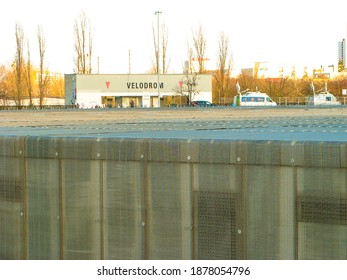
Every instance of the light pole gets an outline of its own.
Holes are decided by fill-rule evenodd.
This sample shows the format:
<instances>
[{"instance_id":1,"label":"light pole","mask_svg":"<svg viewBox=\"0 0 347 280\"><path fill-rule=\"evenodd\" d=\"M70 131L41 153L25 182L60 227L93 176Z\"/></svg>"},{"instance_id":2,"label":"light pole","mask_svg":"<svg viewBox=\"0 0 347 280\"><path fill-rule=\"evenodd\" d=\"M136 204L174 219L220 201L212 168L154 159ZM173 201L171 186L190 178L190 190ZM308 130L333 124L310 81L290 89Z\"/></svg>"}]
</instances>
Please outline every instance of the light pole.
<instances>
[{"instance_id":1,"label":"light pole","mask_svg":"<svg viewBox=\"0 0 347 280\"><path fill-rule=\"evenodd\" d=\"M157 47L157 80L158 98L158 108L160 108L160 78L159 61L159 53L160 49L159 47L160 43L159 34L159 17L162 13L161 11L157 11L156 10L155 15L157 15L157 38L158 42Z\"/></svg>"}]
</instances>

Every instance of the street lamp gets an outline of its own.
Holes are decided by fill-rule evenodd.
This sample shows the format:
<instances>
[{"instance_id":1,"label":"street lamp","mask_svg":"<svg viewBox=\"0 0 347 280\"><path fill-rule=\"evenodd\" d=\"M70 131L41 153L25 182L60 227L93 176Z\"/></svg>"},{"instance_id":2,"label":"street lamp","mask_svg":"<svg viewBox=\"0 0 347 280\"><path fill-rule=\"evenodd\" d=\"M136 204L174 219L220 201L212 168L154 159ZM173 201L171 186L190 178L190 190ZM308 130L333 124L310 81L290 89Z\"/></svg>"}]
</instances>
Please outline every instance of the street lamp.
<instances>
[{"instance_id":1,"label":"street lamp","mask_svg":"<svg viewBox=\"0 0 347 280\"><path fill-rule=\"evenodd\" d=\"M156 11L155 14L157 17L157 38L158 42L157 49L157 78L158 82L157 86L158 92L158 108L160 108L160 79L159 62L159 53L160 49L159 46L160 42L159 35L159 16L163 13L160 11Z\"/></svg>"}]
</instances>

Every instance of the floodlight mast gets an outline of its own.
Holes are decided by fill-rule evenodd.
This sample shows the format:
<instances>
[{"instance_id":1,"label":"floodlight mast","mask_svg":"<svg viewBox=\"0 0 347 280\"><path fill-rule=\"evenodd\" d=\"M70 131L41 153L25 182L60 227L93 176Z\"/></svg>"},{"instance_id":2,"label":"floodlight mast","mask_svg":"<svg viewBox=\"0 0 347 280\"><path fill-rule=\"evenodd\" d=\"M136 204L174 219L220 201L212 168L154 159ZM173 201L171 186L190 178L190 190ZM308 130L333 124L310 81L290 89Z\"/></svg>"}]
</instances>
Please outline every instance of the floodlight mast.
<instances>
[{"instance_id":1,"label":"floodlight mast","mask_svg":"<svg viewBox=\"0 0 347 280\"><path fill-rule=\"evenodd\" d=\"M159 35L160 35L159 28L159 16L163 13L160 11L155 11L155 15L157 16L157 42L158 40L157 49L157 80L158 100L158 108L160 108L160 78L159 61L159 53L160 49L159 46L160 42Z\"/></svg>"}]
</instances>

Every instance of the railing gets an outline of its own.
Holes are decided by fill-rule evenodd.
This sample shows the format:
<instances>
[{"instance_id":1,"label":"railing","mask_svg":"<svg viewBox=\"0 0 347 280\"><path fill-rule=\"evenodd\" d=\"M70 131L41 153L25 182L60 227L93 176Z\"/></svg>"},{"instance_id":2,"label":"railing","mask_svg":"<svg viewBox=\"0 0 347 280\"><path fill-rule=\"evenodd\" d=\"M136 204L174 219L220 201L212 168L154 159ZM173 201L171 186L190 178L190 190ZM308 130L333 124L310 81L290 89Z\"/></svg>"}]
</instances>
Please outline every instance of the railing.
<instances>
[{"instance_id":1,"label":"railing","mask_svg":"<svg viewBox=\"0 0 347 280\"><path fill-rule=\"evenodd\" d=\"M26 106L20 105L22 106L10 105L0 105L0 110L33 110L52 109L69 109L76 108L76 106L74 105L44 105L40 106L38 105L30 106Z\"/></svg>"},{"instance_id":2,"label":"railing","mask_svg":"<svg viewBox=\"0 0 347 280\"><path fill-rule=\"evenodd\" d=\"M277 98L273 98L273 99L277 104L282 106L297 105L307 105L308 97L279 97ZM342 105L347 105L347 96L338 96L337 99Z\"/></svg>"},{"instance_id":3,"label":"railing","mask_svg":"<svg viewBox=\"0 0 347 280\"><path fill-rule=\"evenodd\" d=\"M0 105L0 110L31 110L54 109L72 109L76 108L76 105L45 105L41 106L37 105L32 106L28 106L20 105L22 106L10 105ZM307 105L308 97L279 97L277 98L273 98L274 101L280 106L294 106ZM338 96L337 99L342 105L347 105L347 96ZM185 105L172 104L167 106L168 107L188 107ZM227 104L216 104L214 105L221 106L228 106L232 104L230 103L231 104L225 103Z\"/></svg>"}]
</instances>

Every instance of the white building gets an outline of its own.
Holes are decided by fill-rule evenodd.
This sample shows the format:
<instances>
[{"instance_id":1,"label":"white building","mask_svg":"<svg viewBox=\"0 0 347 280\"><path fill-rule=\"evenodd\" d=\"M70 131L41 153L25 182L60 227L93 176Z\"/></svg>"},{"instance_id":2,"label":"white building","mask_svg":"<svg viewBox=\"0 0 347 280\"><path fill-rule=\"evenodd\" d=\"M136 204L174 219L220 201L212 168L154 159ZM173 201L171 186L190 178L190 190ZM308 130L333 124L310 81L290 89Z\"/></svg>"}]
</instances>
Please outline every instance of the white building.
<instances>
[{"instance_id":1,"label":"white building","mask_svg":"<svg viewBox=\"0 0 347 280\"><path fill-rule=\"evenodd\" d=\"M83 108L90 108L98 106L103 107L128 107L133 104L136 107L158 107L158 93L162 101L165 97L172 96L187 96L187 80L193 78L193 75L186 76L183 74L170 74L160 75L158 91L158 76L155 74L65 74L65 105L77 105ZM197 75L196 84L192 90L197 93L192 95L192 101L201 100L212 102L212 74L204 74L202 75Z\"/></svg>"}]
</instances>

